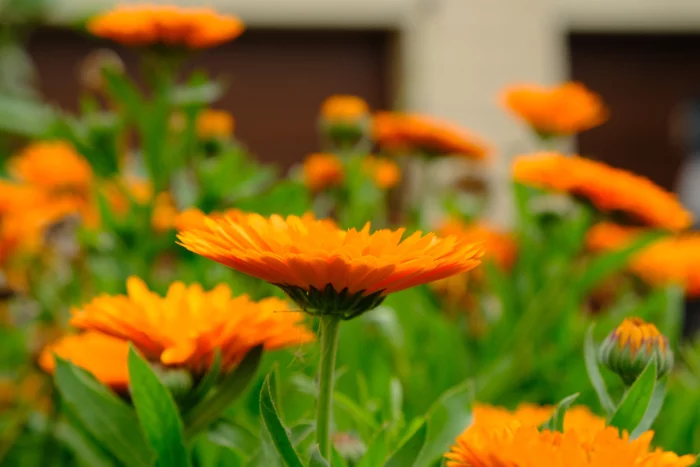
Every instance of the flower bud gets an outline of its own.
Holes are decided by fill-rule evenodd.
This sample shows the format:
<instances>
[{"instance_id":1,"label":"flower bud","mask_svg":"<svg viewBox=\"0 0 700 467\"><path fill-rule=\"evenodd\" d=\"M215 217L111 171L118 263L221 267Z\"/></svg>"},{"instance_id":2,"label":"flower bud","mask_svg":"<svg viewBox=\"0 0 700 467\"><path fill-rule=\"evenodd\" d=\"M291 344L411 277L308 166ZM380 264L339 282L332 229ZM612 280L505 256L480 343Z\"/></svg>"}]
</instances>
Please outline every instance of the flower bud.
<instances>
[{"instance_id":1,"label":"flower bud","mask_svg":"<svg viewBox=\"0 0 700 467\"><path fill-rule=\"evenodd\" d=\"M319 126L323 135L329 142L333 148L340 149L353 148L369 134L371 120L367 103L359 97L342 95L334 95L325 100L321 108Z\"/></svg>"},{"instance_id":2,"label":"flower bud","mask_svg":"<svg viewBox=\"0 0 700 467\"><path fill-rule=\"evenodd\" d=\"M672 369L674 357L666 337L660 333L654 324L648 323L640 318L634 317L625 319L620 326L611 333L600 346L600 361L611 370L619 375L627 385L631 385L642 372L652 359L656 360L657 375L660 379Z\"/></svg>"}]
</instances>

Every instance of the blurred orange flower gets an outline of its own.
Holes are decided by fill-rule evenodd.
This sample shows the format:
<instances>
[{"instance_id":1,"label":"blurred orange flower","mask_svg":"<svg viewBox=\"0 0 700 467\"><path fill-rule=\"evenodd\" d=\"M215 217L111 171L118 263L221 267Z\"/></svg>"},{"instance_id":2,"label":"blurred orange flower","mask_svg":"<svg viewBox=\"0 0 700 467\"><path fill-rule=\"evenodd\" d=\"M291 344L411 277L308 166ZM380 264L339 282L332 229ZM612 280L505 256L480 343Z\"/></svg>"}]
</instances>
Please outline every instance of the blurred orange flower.
<instances>
[{"instance_id":1,"label":"blurred orange flower","mask_svg":"<svg viewBox=\"0 0 700 467\"><path fill-rule=\"evenodd\" d=\"M455 236L463 238L471 242L483 245L484 253L484 259L490 259L503 269L509 269L515 261L517 256L517 244L512 235L503 232L494 227L482 222L467 224L455 218L449 218L438 231L441 236Z\"/></svg>"},{"instance_id":2,"label":"blurred orange flower","mask_svg":"<svg viewBox=\"0 0 700 467\"><path fill-rule=\"evenodd\" d=\"M333 95L324 100L322 104L320 113L322 118L330 122L337 123L355 123L361 119L369 117L369 108L366 102L360 97L349 95Z\"/></svg>"},{"instance_id":3,"label":"blurred orange flower","mask_svg":"<svg viewBox=\"0 0 700 467\"><path fill-rule=\"evenodd\" d=\"M477 160L485 159L489 154L489 150L486 144L464 130L450 123L423 115L386 112L380 112L374 115L374 138L378 145L387 152L419 152L429 156L450 155L462 156Z\"/></svg>"},{"instance_id":4,"label":"blurred orange flower","mask_svg":"<svg viewBox=\"0 0 700 467\"><path fill-rule=\"evenodd\" d=\"M527 84L514 86L505 90L503 97L504 104L507 109L530 125L535 131L544 136L557 135L567 135L584 131L604 123L608 117L608 112L604 105L600 96L588 90L584 85L574 82L570 82L553 88L547 88L537 85Z\"/></svg>"},{"instance_id":5,"label":"blurred orange flower","mask_svg":"<svg viewBox=\"0 0 700 467\"><path fill-rule=\"evenodd\" d=\"M206 109L199 113L196 120L196 133L199 138L205 140L230 137L233 133L235 128L235 119L229 112L222 110Z\"/></svg>"},{"instance_id":6,"label":"blurred orange flower","mask_svg":"<svg viewBox=\"0 0 700 467\"><path fill-rule=\"evenodd\" d=\"M130 277L127 283L127 295L99 296L81 308L72 310L71 324L80 329L97 331L121 339L130 341L150 360L174 367L185 367L195 373L203 373L207 371L218 348L221 353L223 369L229 370L238 364L250 350L259 345L269 350L293 346L312 341L316 337L301 324L304 318L302 314L290 311L285 301L275 298L270 298L255 302L247 296L232 297L230 289L222 284L210 291L204 291L199 284L187 286L180 282L173 283L164 297L151 292L140 278Z\"/></svg>"},{"instance_id":7,"label":"blurred orange flower","mask_svg":"<svg viewBox=\"0 0 700 467\"><path fill-rule=\"evenodd\" d=\"M128 388L129 375L127 362L129 347L127 341L96 332L87 332L82 334L68 335L45 347L39 358L39 364L44 371L53 374L56 364L54 354L63 359L67 360L91 373L101 382L119 392L125 392Z\"/></svg>"},{"instance_id":8,"label":"blurred orange flower","mask_svg":"<svg viewBox=\"0 0 700 467\"><path fill-rule=\"evenodd\" d=\"M238 218L211 219L206 228L181 232L177 237L185 248L247 274L264 280L280 287L308 313L329 313L329 307L346 319L350 318L377 306L387 294L470 270L479 264L480 249L472 243L453 237L439 239L432 234L423 235L419 232L402 240L405 229L395 231L383 230L370 234L370 224L361 230L341 230L326 221L290 216L285 219L277 215L267 218L254 214L246 214Z\"/></svg>"},{"instance_id":9,"label":"blurred orange flower","mask_svg":"<svg viewBox=\"0 0 700 467\"><path fill-rule=\"evenodd\" d=\"M651 285L662 286L673 284L679 284L685 287L687 296L695 297L700 296L700 271L697 267L700 262L700 233L685 233L679 235L663 238L646 247L634 255L627 267L630 272ZM586 240L587 247L591 250L601 252L618 250L625 247L644 233L644 229L621 226L608 222L598 224L589 230Z\"/></svg>"},{"instance_id":10,"label":"blurred orange flower","mask_svg":"<svg viewBox=\"0 0 700 467\"><path fill-rule=\"evenodd\" d=\"M304 181L307 187L312 191L322 191L331 187L338 186L342 184L345 178L345 170L342 161L335 154L320 153L316 153L308 156L303 163Z\"/></svg>"},{"instance_id":11,"label":"blurred orange flower","mask_svg":"<svg viewBox=\"0 0 700 467\"><path fill-rule=\"evenodd\" d=\"M209 216L213 218L235 217L243 215L242 211L235 209L231 209L221 212L213 212L208 215L196 208L189 208L177 214L174 219L174 228L179 231L198 229L206 229L206 220Z\"/></svg>"},{"instance_id":12,"label":"blurred orange flower","mask_svg":"<svg viewBox=\"0 0 700 467\"><path fill-rule=\"evenodd\" d=\"M153 195L153 189L151 184L148 180L130 177L126 177L107 181L101 184L100 188L107 200L112 211L119 215L123 215L127 214L132 202L142 205L149 203Z\"/></svg>"},{"instance_id":13,"label":"blurred orange flower","mask_svg":"<svg viewBox=\"0 0 700 467\"><path fill-rule=\"evenodd\" d=\"M210 8L193 8L165 5L143 4L139 5L120 5L112 10L92 18L86 26L93 35L111 40L127 46L147 46L159 44L176 47L185 47L194 49L212 47L229 41L239 36L244 30L244 24L235 16L219 14Z\"/></svg>"},{"instance_id":14,"label":"blurred orange flower","mask_svg":"<svg viewBox=\"0 0 700 467\"><path fill-rule=\"evenodd\" d=\"M176 216L178 215L177 207L176 207L171 195L167 191L157 194L154 202L151 220L151 225L156 232L164 232L173 229Z\"/></svg>"},{"instance_id":15,"label":"blurred orange flower","mask_svg":"<svg viewBox=\"0 0 700 467\"><path fill-rule=\"evenodd\" d=\"M624 170L611 167L606 164L577 156L568 156L553 152L518 156L512 166L514 180L522 184L565 193L587 199L599 210L608 213L618 213L645 225L677 231L690 227L692 220L691 213L684 208L673 194L666 191L648 179Z\"/></svg>"},{"instance_id":16,"label":"blurred orange flower","mask_svg":"<svg viewBox=\"0 0 700 467\"><path fill-rule=\"evenodd\" d=\"M397 164L391 160L385 158L370 156L366 156L363 162L363 168L372 178L377 186L384 190L388 190L396 186L401 180L401 171Z\"/></svg>"}]
</instances>

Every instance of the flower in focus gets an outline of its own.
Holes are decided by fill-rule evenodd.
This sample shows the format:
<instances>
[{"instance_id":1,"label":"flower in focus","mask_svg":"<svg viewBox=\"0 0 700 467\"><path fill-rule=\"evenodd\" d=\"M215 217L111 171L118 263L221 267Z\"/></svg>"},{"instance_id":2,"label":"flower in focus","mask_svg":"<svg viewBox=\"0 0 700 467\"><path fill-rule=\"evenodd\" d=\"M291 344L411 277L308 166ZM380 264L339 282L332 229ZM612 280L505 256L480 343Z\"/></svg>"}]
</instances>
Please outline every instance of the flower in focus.
<instances>
[{"instance_id":1,"label":"flower in focus","mask_svg":"<svg viewBox=\"0 0 700 467\"><path fill-rule=\"evenodd\" d=\"M80 329L96 331L131 342L139 349L148 360L170 367L184 367L196 374L205 373L213 361L217 349L221 351L222 368L229 370L237 365L252 348L261 345L268 350L292 346L312 341L315 336L302 325L303 315L289 310L285 301L275 298L270 298L255 302L247 296L232 297L230 289L222 284L210 291L205 291L197 284L187 286L180 282L173 283L164 297L151 292L142 280L132 276L127 282L127 295L99 296L81 308L72 310L71 324Z\"/></svg>"},{"instance_id":2,"label":"flower in focus","mask_svg":"<svg viewBox=\"0 0 700 467\"><path fill-rule=\"evenodd\" d=\"M224 139L228 138L233 134L235 127L235 120L230 113L222 110L207 109L199 113L196 120L196 133L199 138L203 140L220 139Z\"/></svg>"},{"instance_id":3,"label":"flower in focus","mask_svg":"<svg viewBox=\"0 0 700 467\"><path fill-rule=\"evenodd\" d=\"M148 46L158 44L175 47L185 47L194 49L212 47L229 41L239 36L244 31L244 24L235 16L219 14L210 8L193 8L163 5L142 4L144 5L121 5L88 21L87 27L91 34L129 46Z\"/></svg>"},{"instance_id":4,"label":"flower in focus","mask_svg":"<svg viewBox=\"0 0 700 467\"><path fill-rule=\"evenodd\" d=\"M304 181L306 185L310 190L315 192L322 191L331 187L338 186L343 183L345 176L345 170L342 161L336 155L323 153L316 153L308 156L304 161L303 165Z\"/></svg>"},{"instance_id":5,"label":"flower in focus","mask_svg":"<svg viewBox=\"0 0 700 467\"><path fill-rule=\"evenodd\" d=\"M668 339L660 333L654 324L646 322L640 318L634 317L625 319L618 328L612 331L601 345L600 352L600 359L608 368L620 376L627 385L631 385L642 372L651 360L655 360L657 369L657 376L660 378L669 372L673 366L673 353L669 346Z\"/></svg>"},{"instance_id":6,"label":"flower in focus","mask_svg":"<svg viewBox=\"0 0 700 467\"><path fill-rule=\"evenodd\" d=\"M101 382L118 392L126 392L128 388L128 366L127 362L129 347L128 342L120 339L96 332L87 332L85 333L65 336L44 348L39 358L39 364L44 371L53 374L56 364L54 354L62 359L67 360L91 373Z\"/></svg>"},{"instance_id":7,"label":"flower in focus","mask_svg":"<svg viewBox=\"0 0 700 467\"><path fill-rule=\"evenodd\" d=\"M522 403L513 411L500 407L483 404L475 404L473 410L473 426L488 428L495 428L516 422L523 426L538 427L547 421L554 414L555 406L542 406L529 403ZM581 405L571 407L566 411L564 421L564 432L575 431L580 435L585 435L597 432L605 428L606 424L605 418L592 413L588 407Z\"/></svg>"},{"instance_id":8,"label":"flower in focus","mask_svg":"<svg viewBox=\"0 0 700 467\"><path fill-rule=\"evenodd\" d=\"M633 256L627 266L627 270L647 283L653 286L666 286L672 284L679 284L685 288L686 297L700 297L700 271L697 267L700 262L700 234L694 233L683 233L678 235L663 238L642 249ZM598 252L616 251L626 247L644 233L645 229L617 225L605 221L594 226L587 232L586 245L590 250Z\"/></svg>"},{"instance_id":9,"label":"flower in focus","mask_svg":"<svg viewBox=\"0 0 700 467\"><path fill-rule=\"evenodd\" d=\"M608 112L599 96L589 90L583 84L570 82L554 88L547 88L536 85L519 85L508 88L504 93L503 101L507 109L530 125L541 136L568 135L584 131L604 123L608 117Z\"/></svg>"},{"instance_id":10,"label":"flower in focus","mask_svg":"<svg viewBox=\"0 0 700 467\"><path fill-rule=\"evenodd\" d=\"M348 319L376 307L388 294L470 270L479 264L480 249L472 243L455 237L440 239L431 233L424 236L418 232L402 240L405 229L377 231L371 234L369 223L360 231L354 229L340 230L331 222L305 217L290 216L286 218L276 215L266 218L256 214L246 214L236 218L227 217L209 220L205 229L188 230L178 233L179 242L187 249L244 273L279 286L305 311L312 314L332 314Z\"/></svg>"},{"instance_id":11,"label":"flower in focus","mask_svg":"<svg viewBox=\"0 0 700 467\"><path fill-rule=\"evenodd\" d=\"M548 152L519 156L515 160L512 167L514 180L522 184L553 191L562 192L586 199L601 211L612 214L621 214L643 225L671 230L682 230L690 226L693 217L680 203L674 195L666 191L648 179L624 170L613 168L603 163L576 156L567 157L560 153Z\"/></svg>"},{"instance_id":12,"label":"flower in focus","mask_svg":"<svg viewBox=\"0 0 700 467\"><path fill-rule=\"evenodd\" d=\"M381 112L374 115L373 126L374 137L378 145L387 152L404 153L419 153L430 156L455 155L477 160L486 159L489 153L487 145L461 128L447 122L417 114L407 114L387 112Z\"/></svg>"},{"instance_id":13,"label":"flower in focus","mask_svg":"<svg viewBox=\"0 0 700 467\"><path fill-rule=\"evenodd\" d=\"M363 161L363 168L368 175L373 179L375 183L380 189L387 190L395 187L401 180L401 171L397 164L391 160L385 158L370 156L366 156Z\"/></svg>"}]
</instances>

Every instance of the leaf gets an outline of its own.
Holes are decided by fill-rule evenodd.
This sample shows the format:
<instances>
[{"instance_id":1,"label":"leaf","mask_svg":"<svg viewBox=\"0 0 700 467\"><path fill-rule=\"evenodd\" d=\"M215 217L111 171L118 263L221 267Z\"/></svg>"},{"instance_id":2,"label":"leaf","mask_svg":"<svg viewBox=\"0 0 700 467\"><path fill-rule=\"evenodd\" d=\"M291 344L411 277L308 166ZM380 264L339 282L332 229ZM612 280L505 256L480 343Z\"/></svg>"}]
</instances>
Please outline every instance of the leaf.
<instances>
[{"instance_id":1,"label":"leaf","mask_svg":"<svg viewBox=\"0 0 700 467\"><path fill-rule=\"evenodd\" d=\"M603 409L608 415L613 413L615 406L607 390L606 385L600 372L597 354L597 350L594 342L593 335L594 325L590 325L586 335L584 347L584 354L586 367L590 381L593 386Z\"/></svg>"},{"instance_id":2,"label":"leaf","mask_svg":"<svg viewBox=\"0 0 700 467\"><path fill-rule=\"evenodd\" d=\"M123 74L118 71L106 67L102 71L108 93L118 102L125 107L126 113L132 121L139 121L143 116L144 100L136 86Z\"/></svg>"},{"instance_id":3,"label":"leaf","mask_svg":"<svg viewBox=\"0 0 700 467\"><path fill-rule=\"evenodd\" d=\"M323 457L320 452L318 444L314 444L311 448L311 452L308 467L330 467L330 464Z\"/></svg>"},{"instance_id":4,"label":"leaf","mask_svg":"<svg viewBox=\"0 0 700 467\"><path fill-rule=\"evenodd\" d=\"M99 447L95 445L94 441L90 439L77 428L66 421L62 419L56 426L54 433L57 439L70 448L82 465L93 467L114 467L114 463L111 459L106 457L105 453L100 451Z\"/></svg>"},{"instance_id":5,"label":"leaf","mask_svg":"<svg viewBox=\"0 0 700 467\"><path fill-rule=\"evenodd\" d=\"M427 425L424 421L420 426L399 448L389 459L384 465L384 467L410 467L415 465L417 460L420 456L427 437Z\"/></svg>"},{"instance_id":6,"label":"leaf","mask_svg":"<svg viewBox=\"0 0 700 467\"><path fill-rule=\"evenodd\" d=\"M189 84L177 87L173 89L170 98L171 104L178 107L197 106L205 106L215 101L220 98L223 92L223 87L218 83L209 81L197 84Z\"/></svg>"},{"instance_id":7,"label":"leaf","mask_svg":"<svg viewBox=\"0 0 700 467\"><path fill-rule=\"evenodd\" d=\"M252 197L237 200L235 204L236 208L246 211L258 213L262 215L271 215L276 213L283 216L290 215L301 215L308 210L311 203L308 191L303 184L290 181L284 181L276 184L273 188L266 192L258 194Z\"/></svg>"},{"instance_id":8,"label":"leaf","mask_svg":"<svg viewBox=\"0 0 700 467\"><path fill-rule=\"evenodd\" d=\"M69 362L55 356L56 361L55 378L57 388L65 402L84 426L89 434L99 441L101 445L124 464L136 467L147 467L153 465L154 455L146 441L139 427L137 416L126 403L119 399L96 380L93 376Z\"/></svg>"},{"instance_id":9,"label":"leaf","mask_svg":"<svg viewBox=\"0 0 700 467\"><path fill-rule=\"evenodd\" d=\"M57 117L54 111L48 106L40 102L32 100L19 98L7 95L0 95L0 131L31 138L36 138L44 136L57 121Z\"/></svg>"},{"instance_id":10,"label":"leaf","mask_svg":"<svg viewBox=\"0 0 700 467\"><path fill-rule=\"evenodd\" d=\"M554 431L563 432L564 428L564 421L566 412L577 398L580 396L580 393L575 393L561 400L557 405L550 419L541 425L540 429Z\"/></svg>"},{"instance_id":11,"label":"leaf","mask_svg":"<svg viewBox=\"0 0 700 467\"><path fill-rule=\"evenodd\" d=\"M378 432L369 446L367 450L356 467L373 467L381 464L386 458L388 453L388 449L386 441L386 435L385 431Z\"/></svg>"},{"instance_id":12,"label":"leaf","mask_svg":"<svg viewBox=\"0 0 700 467\"><path fill-rule=\"evenodd\" d=\"M331 448L332 449L331 456L332 458L331 463L333 467L345 467L349 466L345 459L338 451L333 445Z\"/></svg>"},{"instance_id":13,"label":"leaf","mask_svg":"<svg viewBox=\"0 0 700 467\"><path fill-rule=\"evenodd\" d=\"M641 421L632 432L630 436L634 439L650 429L662 409L666 394L666 380L659 380L656 384L647 408Z\"/></svg>"},{"instance_id":14,"label":"leaf","mask_svg":"<svg viewBox=\"0 0 700 467\"><path fill-rule=\"evenodd\" d=\"M180 403L180 407L192 407L198 403L207 396L214 386L221 373L221 363L222 361L220 349L217 348L215 352L213 361L208 371L193 390L188 393L184 399Z\"/></svg>"},{"instance_id":15,"label":"leaf","mask_svg":"<svg viewBox=\"0 0 700 467\"><path fill-rule=\"evenodd\" d=\"M682 331L684 318L685 292L682 286L675 284L667 286L664 290L665 301L664 312L660 324L660 331L668 338L671 348L676 348L680 340Z\"/></svg>"},{"instance_id":16,"label":"leaf","mask_svg":"<svg viewBox=\"0 0 700 467\"><path fill-rule=\"evenodd\" d=\"M620 431L625 430L631 434L642 421L649 407L655 389L657 372L656 367L656 361L652 359L641 374L630 387L626 393L617 409L610 419L609 425L617 427Z\"/></svg>"},{"instance_id":17,"label":"leaf","mask_svg":"<svg viewBox=\"0 0 700 467\"><path fill-rule=\"evenodd\" d=\"M134 349L130 344L128 359L130 386L130 391L135 409L147 438L157 457L157 465L163 467L186 467L190 465L184 444L183 425L176 405L171 395L155 374L148 363Z\"/></svg>"},{"instance_id":18,"label":"leaf","mask_svg":"<svg viewBox=\"0 0 700 467\"><path fill-rule=\"evenodd\" d=\"M230 372L209 396L205 398L183 416L185 423L185 438L188 439L207 427L219 417L223 411L243 393L255 374L259 365L262 354L262 345L250 350L244 359L235 370Z\"/></svg>"},{"instance_id":19,"label":"leaf","mask_svg":"<svg viewBox=\"0 0 700 467\"><path fill-rule=\"evenodd\" d=\"M429 410L426 416L428 431L425 445L416 464L420 466L425 465L431 465L440 459L444 453L448 451L455 441L457 437L472 421L471 409L474 397L474 383L469 381L449 389L441 396Z\"/></svg>"},{"instance_id":20,"label":"leaf","mask_svg":"<svg viewBox=\"0 0 700 467\"><path fill-rule=\"evenodd\" d=\"M274 384L274 373L269 373L264 382L260 395L260 409L264 424L281 458L288 467L302 467L301 461L292 444L287 431L278 416L277 411L272 396Z\"/></svg>"},{"instance_id":21,"label":"leaf","mask_svg":"<svg viewBox=\"0 0 700 467\"><path fill-rule=\"evenodd\" d=\"M247 454L249 449L257 443L256 437L246 429L231 422L225 420L216 423L207 433L208 439L212 442L218 445L243 454Z\"/></svg>"}]
</instances>

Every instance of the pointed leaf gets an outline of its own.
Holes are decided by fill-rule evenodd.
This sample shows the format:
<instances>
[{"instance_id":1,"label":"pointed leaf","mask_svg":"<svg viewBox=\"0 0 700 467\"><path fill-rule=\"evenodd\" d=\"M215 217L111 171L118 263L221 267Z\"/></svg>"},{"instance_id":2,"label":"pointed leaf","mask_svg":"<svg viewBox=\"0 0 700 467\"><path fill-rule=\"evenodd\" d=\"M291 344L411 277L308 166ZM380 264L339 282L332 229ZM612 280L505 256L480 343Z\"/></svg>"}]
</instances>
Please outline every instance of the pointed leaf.
<instances>
[{"instance_id":1,"label":"pointed leaf","mask_svg":"<svg viewBox=\"0 0 700 467\"><path fill-rule=\"evenodd\" d=\"M215 385L221 373L221 363L222 361L220 349L216 349L213 361L208 371L193 390L189 393L187 395L184 400L180 401L180 406L190 408L205 398Z\"/></svg>"},{"instance_id":2,"label":"pointed leaf","mask_svg":"<svg viewBox=\"0 0 700 467\"><path fill-rule=\"evenodd\" d=\"M382 431L377 434L365 453L356 467L373 467L379 465L387 458L388 450L385 431Z\"/></svg>"},{"instance_id":3,"label":"pointed leaf","mask_svg":"<svg viewBox=\"0 0 700 467\"><path fill-rule=\"evenodd\" d=\"M176 404L171 395L155 374L148 363L138 354L134 348L130 345L128 360L130 391L135 408L143 429L150 444L157 456L157 465L163 467L186 467L190 465L187 452L184 445L183 426Z\"/></svg>"},{"instance_id":4,"label":"pointed leaf","mask_svg":"<svg viewBox=\"0 0 700 467\"><path fill-rule=\"evenodd\" d=\"M274 383L274 373L269 373L264 382L260 396L260 409L264 424L278 452L287 467L302 467L301 461L293 446L286 429L279 418L272 396Z\"/></svg>"},{"instance_id":5,"label":"pointed leaf","mask_svg":"<svg viewBox=\"0 0 700 467\"><path fill-rule=\"evenodd\" d=\"M415 465L418 458L419 458L427 437L427 425L424 421L420 426L402 445L389 459L384 465L384 467L411 467Z\"/></svg>"},{"instance_id":6,"label":"pointed leaf","mask_svg":"<svg viewBox=\"0 0 700 467\"><path fill-rule=\"evenodd\" d=\"M607 390L606 385L600 372L596 348L593 337L593 333L594 325L590 325L586 335L584 347L584 354L586 367L590 381L594 388L603 409L608 414L612 414L615 409L615 406Z\"/></svg>"},{"instance_id":7,"label":"pointed leaf","mask_svg":"<svg viewBox=\"0 0 700 467\"><path fill-rule=\"evenodd\" d=\"M564 428L564 420L566 412L577 398L579 397L580 393L576 393L565 398L558 403L552 415L549 420L542 424L540 428L544 430L563 432Z\"/></svg>"},{"instance_id":8,"label":"pointed leaf","mask_svg":"<svg viewBox=\"0 0 700 467\"><path fill-rule=\"evenodd\" d=\"M631 434L633 439L639 436L650 429L658 416L663 405L666 394L666 380L662 379L657 382L650 400L649 404L643 418Z\"/></svg>"},{"instance_id":9,"label":"pointed leaf","mask_svg":"<svg viewBox=\"0 0 700 467\"><path fill-rule=\"evenodd\" d=\"M637 379L629 388L615 412L610 419L609 424L627 432L632 433L642 421L649 407L655 389L656 381L656 361L652 359Z\"/></svg>"},{"instance_id":10,"label":"pointed leaf","mask_svg":"<svg viewBox=\"0 0 700 467\"><path fill-rule=\"evenodd\" d=\"M330 464L323 457L320 451L318 444L314 444L311 449L310 459L308 466L311 467L330 467Z\"/></svg>"}]
</instances>

